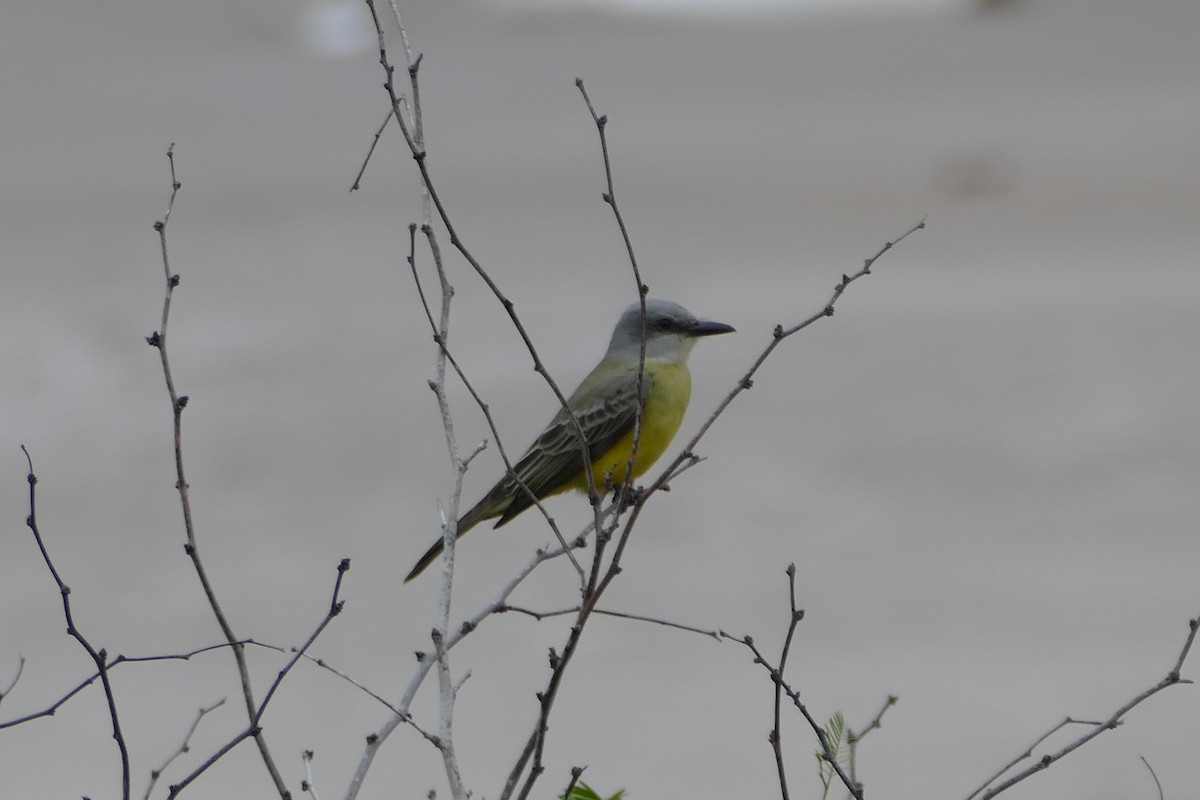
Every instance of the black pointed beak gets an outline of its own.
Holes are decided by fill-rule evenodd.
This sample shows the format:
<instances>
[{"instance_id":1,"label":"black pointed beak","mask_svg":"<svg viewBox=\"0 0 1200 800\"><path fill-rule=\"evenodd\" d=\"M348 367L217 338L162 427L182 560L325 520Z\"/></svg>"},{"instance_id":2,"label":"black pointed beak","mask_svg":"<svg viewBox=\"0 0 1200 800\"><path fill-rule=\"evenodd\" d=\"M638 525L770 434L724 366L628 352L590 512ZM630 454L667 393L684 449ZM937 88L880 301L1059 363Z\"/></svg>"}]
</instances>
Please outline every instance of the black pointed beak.
<instances>
[{"instance_id":1,"label":"black pointed beak","mask_svg":"<svg viewBox=\"0 0 1200 800\"><path fill-rule=\"evenodd\" d=\"M734 327L723 323L713 321L701 320L695 323L688 331L689 336L697 337L723 334L736 331Z\"/></svg>"}]
</instances>

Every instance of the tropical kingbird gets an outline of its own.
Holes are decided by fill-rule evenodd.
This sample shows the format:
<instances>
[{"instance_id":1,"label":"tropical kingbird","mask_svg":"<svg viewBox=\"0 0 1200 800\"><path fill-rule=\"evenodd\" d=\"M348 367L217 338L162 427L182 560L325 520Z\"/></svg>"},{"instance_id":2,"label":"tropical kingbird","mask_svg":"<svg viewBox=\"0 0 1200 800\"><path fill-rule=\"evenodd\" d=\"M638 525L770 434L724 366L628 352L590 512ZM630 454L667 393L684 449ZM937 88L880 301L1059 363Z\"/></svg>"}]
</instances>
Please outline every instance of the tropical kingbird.
<instances>
[{"instance_id":1,"label":"tropical kingbird","mask_svg":"<svg viewBox=\"0 0 1200 800\"><path fill-rule=\"evenodd\" d=\"M634 303L624 310L614 330L605 356L566 401L585 435L594 483L598 489L624 484L633 444L638 402L636 397L642 335L641 303ZM681 423L690 398L691 380L686 361L698 337L734 332L729 324L700 320L677 303L659 299L646 299L645 354L642 387L643 405L640 436L632 471L633 479L645 472L665 452ZM460 537L481 521L500 517L494 528L502 526L534 504L530 494L539 499L570 489L587 491L588 481L577 431L565 409L561 409L507 475L458 521L456 536ZM444 549L443 538L439 538L415 565L404 581L415 579Z\"/></svg>"}]
</instances>

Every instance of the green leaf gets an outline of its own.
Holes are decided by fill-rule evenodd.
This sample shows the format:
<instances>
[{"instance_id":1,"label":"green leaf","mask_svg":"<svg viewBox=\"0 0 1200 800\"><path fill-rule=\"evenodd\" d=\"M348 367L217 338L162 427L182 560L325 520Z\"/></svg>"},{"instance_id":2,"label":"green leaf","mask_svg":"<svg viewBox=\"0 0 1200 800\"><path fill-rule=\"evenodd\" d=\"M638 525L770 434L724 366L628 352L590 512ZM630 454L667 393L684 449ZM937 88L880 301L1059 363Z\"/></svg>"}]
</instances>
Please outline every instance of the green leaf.
<instances>
[{"instance_id":1,"label":"green leaf","mask_svg":"<svg viewBox=\"0 0 1200 800\"><path fill-rule=\"evenodd\" d=\"M595 790L583 781L578 781L571 789L570 793L565 796L564 800L605 800ZM622 800L626 794L626 790L620 789L606 800Z\"/></svg>"}]
</instances>

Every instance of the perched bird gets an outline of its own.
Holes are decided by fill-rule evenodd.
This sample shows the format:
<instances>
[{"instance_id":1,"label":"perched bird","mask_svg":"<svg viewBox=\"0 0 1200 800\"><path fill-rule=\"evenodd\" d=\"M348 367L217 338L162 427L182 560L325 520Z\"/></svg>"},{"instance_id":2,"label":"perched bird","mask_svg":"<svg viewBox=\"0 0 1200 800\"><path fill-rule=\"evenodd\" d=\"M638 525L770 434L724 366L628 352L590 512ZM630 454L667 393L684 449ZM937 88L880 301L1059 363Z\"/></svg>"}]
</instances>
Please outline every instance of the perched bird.
<instances>
[{"instance_id":1,"label":"perched bird","mask_svg":"<svg viewBox=\"0 0 1200 800\"><path fill-rule=\"evenodd\" d=\"M602 491L608 481L617 486L644 473L665 452L681 423L690 398L691 378L686 362L697 338L735 331L729 324L700 320L676 302L659 299L646 299L645 352L642 393L644 401L639 442L631 477L626 475L634 437L642 323L640 303L634 303L624 310L615 328L606 355L571 395L567 401L586 437L594 484ZM560 410L512 469L520 483L509 473L457 522L458 538L482 521L499 517L495 527L500 527L534 504L526 490L540 499L571 489L587 492L587 477L577 432L565 410ZM415 579L443 551L443 541L440 537L415 565L404 581Z\"/></svg>"}]
</instances>

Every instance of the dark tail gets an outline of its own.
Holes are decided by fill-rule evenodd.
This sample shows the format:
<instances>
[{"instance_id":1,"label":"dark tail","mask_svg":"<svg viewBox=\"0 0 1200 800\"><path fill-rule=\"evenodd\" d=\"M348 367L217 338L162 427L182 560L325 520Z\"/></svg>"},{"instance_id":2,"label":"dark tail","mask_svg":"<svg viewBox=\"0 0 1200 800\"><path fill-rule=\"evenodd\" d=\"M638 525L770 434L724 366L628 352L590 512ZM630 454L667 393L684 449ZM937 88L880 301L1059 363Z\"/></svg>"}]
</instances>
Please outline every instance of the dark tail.
<instances>
[{"instance_id":1,"label":"dark tail","mask_svg":"<svg viewBox=\"0 0 1200 800\"><path fill-rule=\"evenodd\" d=\"M474 507L459 520L456 537L458 540L479 522L499 515L499 512L489 513L486 505L490 495ZM444 539L440 536L417 562L403 581L406 583L412 580L422 573L429 565L439 558L444 549Z\"/></svg>"}]
</instances>

